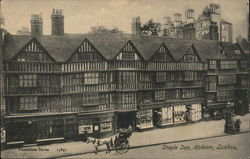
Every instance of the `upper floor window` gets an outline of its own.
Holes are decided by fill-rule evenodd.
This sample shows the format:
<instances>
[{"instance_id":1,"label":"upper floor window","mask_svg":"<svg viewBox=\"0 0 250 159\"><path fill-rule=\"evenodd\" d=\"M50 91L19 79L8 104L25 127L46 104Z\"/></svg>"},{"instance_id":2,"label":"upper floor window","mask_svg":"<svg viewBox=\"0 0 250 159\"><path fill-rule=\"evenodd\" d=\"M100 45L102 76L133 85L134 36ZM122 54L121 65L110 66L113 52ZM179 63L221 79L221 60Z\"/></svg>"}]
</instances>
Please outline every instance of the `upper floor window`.
<instances>
[{"instance_id":1,"label":"upper floor window","mask_svg":"<svg viewBox=\"0 0 250 159\"><path fill-rule=\"evenodd\" d=\"M209 60L209 69L216 69L217 68L217 64L216 60Z\"/></svg>"},{"instance_id":2,"label":"upper floor window","mask_svg":"<svg viewBox=\"0 0 250 159\"><path fill-rule=\"evenodd\" d=\"M53 61L53 60L48 54L36 40L34 40L27 44L16 57L15 60L24 62L25 61Z\"/></svg>"},{"instance_id":3,"label":"upper floor window","mask_svg":"<svg viewBox=\"0 0 250 159\"><path fill-rule=\"evenodd\" d=\"M170 62L174 60L173 59L171 55L170 54L170 53L164 44L160 46L160 47L152 57L152 60L155 61L166 61Z\"/></svg>"},{"instance_id":4,"label":"upper floor window","mask_svg":"<svg viewBox=\"0 0 250 159\"><path fill-rule=\"evenodd\" d=\"M37 75L33 74L28 74L24 75L19 75L19 86L22 87L36 87L37 85Z\"/></svg>"},{"instance_id":5,"label":"upper floor window","mask_svg":"<svg viewBox=\"0 0 250 159\"><path fill-rule=\"evenodd\" d=\"M99 52L97 52L97 50L89 43L91 42L85 41L79 46L79 47L76 52L76 54L75 52L71 58L72 61L94 61L103 60L103 58Z\"/></svg>"},{"instance_id":6,"label":"upper floor window","mask_svg":"<svg viewBox=\"0 0 250 159\"><path fill-rule=\"evenodd\" d=\"M91 72L93 73L84 73L84 84L96 84L105 83L107 82L107 78L106 73L102 73L94 72L95 73Z\"/></svg>"},{"instance_id":7,"label":"upper floor window","mask_svg":"<svg viewBox=\"0 0 250 159\"><path fill-rule=\"evenodd\" d=\"M234 50L234 53L237 54L241 54L241 51L239 50Z\"/></svg>"},{"instance_id":8,"label":"upper floor window","mask_svg":"<svg viewBox=\"0 0 250 159\"><path fill-rule=\"evenodd\" d=\"M155 100L164 100L165 98L165 93L166 95L165 90L158 90L160 91L155 91Z\"/></svg>"},{"instance_id":9,"label":"upper floor window","mask_svg":"<svg viewBox=\"0 0 250 159\"><path fill-rule=\"evenodd\" d=\"M118 60L140 60L140 56L139 58L138 53L132 44L133 43L128 42L123 48L116 58Z\"/></svg>"},{"instance_id":10,"label":"upper floor window","mask_svg":"<svg viewBox=\"0 0 250 159\"><path fill-rule=\"evenodd\" d=\"M38 108L38 98L36 97L20 97L20 110L33 110Z\"/></svg>"},{"instance_id":11,"label":"upper floor window","mask_svg":"<svg viewBox=\"0 0 250 159\"><path fill-rule=\"evenodd\" d=\"M187 62L199 62L199 57L197 53L193 47L190 47L183 57L182 60L182 61Z\"/></svg>"}]
</instances>

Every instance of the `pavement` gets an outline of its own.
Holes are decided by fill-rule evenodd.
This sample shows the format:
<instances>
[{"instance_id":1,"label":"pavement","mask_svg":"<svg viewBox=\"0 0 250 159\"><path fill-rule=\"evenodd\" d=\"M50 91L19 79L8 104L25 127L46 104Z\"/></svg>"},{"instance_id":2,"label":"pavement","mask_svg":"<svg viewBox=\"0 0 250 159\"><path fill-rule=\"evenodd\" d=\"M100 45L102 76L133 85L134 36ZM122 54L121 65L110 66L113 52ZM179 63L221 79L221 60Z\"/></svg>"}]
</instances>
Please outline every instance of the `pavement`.
<instances>
[{"instance_id":1,"label":"pavement","mask_svg":"<svg viewBox=\"0 0 250 159\"><path fill-rule=\"evenodd\" d=\"M172 143L178 142L198 139L212 137L228 135L224 133L224 128L225 120L211 120L209 121L201 121L184 125L177 125L172 127L164 128L159 128L147 131L141 132L133 132L132 136L129 139L129 144L131 148L140 147L144 147L149 145L169 143L174 142ZM1 151L1 158L55 158L72 156L95 152L95 148L93 144L89 143L89 144L79 141L77 142L69 142L38 146L31 146L5 150ZM242 121L241 126L241 132L250 131L250 114L247 114L243 116L234 116L233 119L239 119ZM98 147L100 151L106 150L106 145Z\"/></svg>"}]
</instances>

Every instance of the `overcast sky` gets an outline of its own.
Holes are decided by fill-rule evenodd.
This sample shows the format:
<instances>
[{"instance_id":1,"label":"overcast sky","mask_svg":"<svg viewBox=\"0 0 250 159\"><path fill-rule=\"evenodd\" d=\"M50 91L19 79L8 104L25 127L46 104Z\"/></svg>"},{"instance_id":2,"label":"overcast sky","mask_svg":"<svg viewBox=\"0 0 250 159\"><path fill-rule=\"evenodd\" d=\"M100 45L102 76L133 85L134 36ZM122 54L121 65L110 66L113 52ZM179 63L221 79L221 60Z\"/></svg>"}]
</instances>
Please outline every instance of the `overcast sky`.
<instances>
[{"instance_id":1,"label":"overcast sky","mask_svg":"<svg viewBox=\"0 0 250 159\"><path fill-rule=\"evenodd\" d=\"M143 23L152 18L158 22L162 22L163 16L171 16L172 18L173 13L180 12L184 17L184 11L186 6L193 8L195 11L195 19L201 13L206 4L213 3L221 4L222 18L232 23L233 27L234 38L240 34L244 37L247 37L248 29L248 6L247 4L248 0L2 0L2 12L5 18L5 28L11 33L15 34L17 30L24 26L30 27L30 22L31 14L41 12L43 16L44 30L44 34L51 34L51 20L50 15L53 8L63 9L65 17L65 33L85 33L89 31L92 26L99 25L103 25L109 28L117 27L122 31L130 33L131 31L131 19L135 16L140 16Z\"/></svg>"}]
</instances>

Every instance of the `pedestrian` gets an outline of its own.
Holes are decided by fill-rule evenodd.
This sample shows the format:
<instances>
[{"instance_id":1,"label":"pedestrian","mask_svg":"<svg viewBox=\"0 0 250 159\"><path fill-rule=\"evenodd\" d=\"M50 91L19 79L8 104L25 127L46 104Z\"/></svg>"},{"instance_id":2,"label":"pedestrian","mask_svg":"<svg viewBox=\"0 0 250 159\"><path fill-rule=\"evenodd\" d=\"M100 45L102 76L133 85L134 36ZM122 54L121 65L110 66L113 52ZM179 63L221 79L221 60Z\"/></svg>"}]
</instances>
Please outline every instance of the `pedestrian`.
<instances>
[{"instance_id":1,"label":"pedestrian","mask_svg":"<svg viewBox=\"0 0 250 159\"><path fill-rule=\"evenodd\" d=\"M84 131L83 138L83 142L87 142L88 136L88 135L87 131Z\"/></svg>"},{"instance_id":2,"label":"pedestrian","mask_svg":"<svg viewBox=\"0 0 250 159\"><path fill-rule=\"evenodd\" d=\"M241 121L240 119L236 119L235 124L235 131L238 132L240 131L240 127Z\"/></svg>"}]
</instances>

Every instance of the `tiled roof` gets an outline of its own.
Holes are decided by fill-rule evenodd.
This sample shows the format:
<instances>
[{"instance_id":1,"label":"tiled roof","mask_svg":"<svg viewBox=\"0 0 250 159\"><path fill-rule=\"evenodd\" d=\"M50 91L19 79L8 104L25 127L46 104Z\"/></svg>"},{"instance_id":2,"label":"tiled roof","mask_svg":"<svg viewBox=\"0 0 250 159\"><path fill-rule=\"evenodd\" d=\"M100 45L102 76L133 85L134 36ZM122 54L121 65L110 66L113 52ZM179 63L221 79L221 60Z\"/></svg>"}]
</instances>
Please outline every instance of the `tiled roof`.
<instances>
[{"instance_id":1,"label":"tiled roof","mask_svg":"<svg viewBox=\"0 0 250 159\"><path fill-rule=\"evenodd\" d=\"M229 58L234 59L242 59L246 58L245 54L244 53L236 54L235 55L235 50L239 50L241 49L239 45L239 44L236 43L236 44L227 43L223 42L222 45L225 49L229 57Z\"/></svg>"},{"instance_id":2,"label":"tiled roof","mask_svg":"<svg viewBox=\"0 0 250 159\"><path fill-rule=\"evenodd\" d=\"M213 41L193 41L181 39L165 37L149 36L141 36L137 37L130 34L118 33L93 33L89 34L67 34L63 36L56 36L46 35L36 38L41 44L56 61L67 61L70 57L76 50L80 46L84 39L88 39L96 49L108 60L113 59L120 51L127 42L133 43L136 48L141 55L145 60L149 60L152 56L163 43L165 44L176 61L181 59L190 46L193 45L196 49L202 60L204 61L211 58L223 59L227 57L224 55L218 54L218 51L220 43ZM5 36L4 51L4 60L9 60L21 50L28 42L35 37L24 35L14 35L8 34Z\"/></svg>"}]
</instances>

